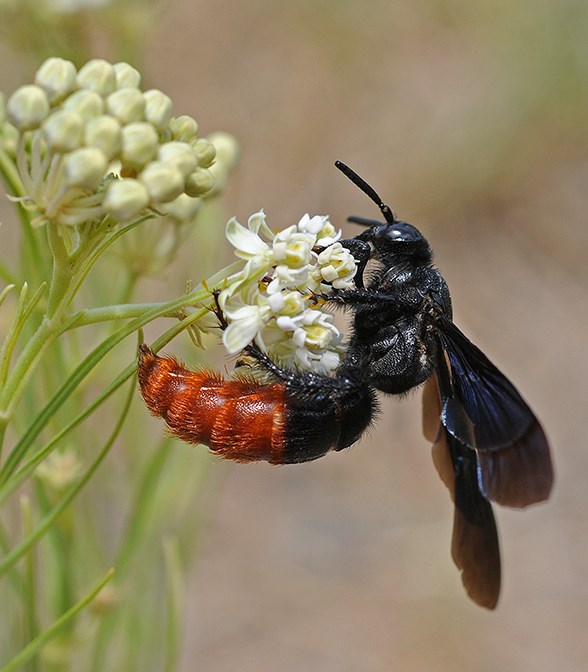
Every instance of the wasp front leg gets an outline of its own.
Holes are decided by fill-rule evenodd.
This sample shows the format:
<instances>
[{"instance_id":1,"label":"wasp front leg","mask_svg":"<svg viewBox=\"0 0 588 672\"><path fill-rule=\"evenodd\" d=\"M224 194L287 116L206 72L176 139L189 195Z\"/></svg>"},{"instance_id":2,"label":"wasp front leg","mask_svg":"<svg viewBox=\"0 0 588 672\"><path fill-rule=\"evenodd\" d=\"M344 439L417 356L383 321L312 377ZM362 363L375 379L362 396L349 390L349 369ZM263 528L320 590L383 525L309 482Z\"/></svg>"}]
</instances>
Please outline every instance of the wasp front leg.
<instances>
[{"instance_id":1,"label":"wasp front leg","mask_svg":"<svg viewBox=\"0 0 588 672\"><path fill-rule=\"evenodd\" d=\"M400 316L404 315L408 316L417 314L421 309L425 299L423 295L416 287L409 285L404 285L396 288L392 291L373 290L368 288L364 288L337 290L333 289L332 293L319 295L323 301L357 309L364 307L370 311L385 311L389 319L395 315Z\"/></svg>"},{"instance_id":2,"label":"wasp front leg","mask_svg":"<svg viewBox=\"0 0 588 672\"><path fill-rule=\"evenodd\" d=\"M341 245L350 252L357 262L357 271L355 277L355 283L358 288L364 288L364 280L363 275L368 262L372 254L371 246L365 241L354 238L341 241Z\"/></svg>"}]
</instances>

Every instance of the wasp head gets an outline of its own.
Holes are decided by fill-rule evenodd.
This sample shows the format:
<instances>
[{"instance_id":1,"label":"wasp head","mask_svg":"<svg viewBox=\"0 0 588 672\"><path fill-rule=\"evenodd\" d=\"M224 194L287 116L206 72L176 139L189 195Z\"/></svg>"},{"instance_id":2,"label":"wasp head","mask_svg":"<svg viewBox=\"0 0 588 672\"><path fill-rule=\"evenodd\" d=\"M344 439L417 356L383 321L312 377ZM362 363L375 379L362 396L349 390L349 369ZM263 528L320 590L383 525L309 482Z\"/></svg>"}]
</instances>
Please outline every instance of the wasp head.
<instances>
[{"instance_id":1,"label":"wasp head","mask_svg":"<svg viewBox=\"0 0 588 672\"><path fill-rule=\"evenodd\" d=\"M355 216L349 217L348 221L368 227L355 238L367 242L372 247L372 256L388 266L403 262L411 262L417 264L429 264L433 256L430 247L426 239L417 228L406 222L396 218L391 208L385 204L373 188L350 168L338 160L334 165L341 171L373 201L377 204L386 221L384 222Z\"/></svg>"}]
</instances>

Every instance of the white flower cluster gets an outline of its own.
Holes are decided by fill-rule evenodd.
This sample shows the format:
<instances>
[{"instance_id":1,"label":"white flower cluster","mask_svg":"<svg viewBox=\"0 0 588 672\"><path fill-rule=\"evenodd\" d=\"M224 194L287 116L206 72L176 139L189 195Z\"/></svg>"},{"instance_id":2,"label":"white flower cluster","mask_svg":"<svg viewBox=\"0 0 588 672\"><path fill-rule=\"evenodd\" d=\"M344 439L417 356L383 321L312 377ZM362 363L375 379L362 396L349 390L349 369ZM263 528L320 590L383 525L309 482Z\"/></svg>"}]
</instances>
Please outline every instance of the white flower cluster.
<instances>
[{"instance_id":1,"label":"white flower cluster","mask_svg":"<svg viewBox=\"0 0 588 672\"><path fill-rule=\"evenodd\" d=\"M342 337L333 323L333 314L321 308L316 296L330 293L333 288L343 289L351 286L356 272L356 260L338 241L342 233L335 230L327 217L304 215L298 223L274 234L267 225L264 212L260 211L249 218L247 228L233 218L227 223L226 236L235 249L235 254L246 262L242 270L228 278L219 296L219 305L228 324L223 334L224 345L230 353L237 353L252 342L284 365L292 365L300 369L330 372L338 366L342 352Z\"/></svg>"},{"instance_id":2,"label":"white flower cluster","mask_svg":"<svg viewBox=\"0 0 588 672\"><path fill-rule=\"evenodd\" d=\"M26 191L41 213L38 224L52 221L73 225L98 219L107 214L118 220L130 220L149 208L154 208L181 221L192 217L202 198L217 192L224 185L229 171L236 160L236 145L230 136L219 133L214 141L198 137L198 124L189 116L174 117L172 100L158 89L140 90L140 73L126 63L111 64L101 59L90 60L78 71L72 62L59 58L48 58L36 72L34 84L18 88L6 102L6 117L19 133L17 157L19 171ZM216 160L216 142L223 148Z\"/></svg>"}]
</instances>

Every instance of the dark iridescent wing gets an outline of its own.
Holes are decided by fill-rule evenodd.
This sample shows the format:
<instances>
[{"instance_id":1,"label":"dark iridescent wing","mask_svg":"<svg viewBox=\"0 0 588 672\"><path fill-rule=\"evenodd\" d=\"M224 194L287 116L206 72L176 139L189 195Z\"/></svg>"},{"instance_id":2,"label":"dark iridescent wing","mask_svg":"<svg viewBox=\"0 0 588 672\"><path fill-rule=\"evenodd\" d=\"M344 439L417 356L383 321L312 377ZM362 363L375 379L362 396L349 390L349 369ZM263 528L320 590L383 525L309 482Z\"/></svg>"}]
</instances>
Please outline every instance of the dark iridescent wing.
<instances>
[{"instance_id":1,"label":"dark iridescent wing","mask_svg":"<svg viewBox=\"0 0 588 672\"><path fill-rule=\"evenodd\" d=\"M478 465L476 452L456 439L440 422L442 404L437 375L434 373L424 386L423 404L424 434L433 442L432 453L434 463L454 502L454 514L451 553L456 566L461 570L462 581L468 594L478 605L491 609L496 606L500 592L501 568L498 534L491 505L479 488L478 477Z\"/></svg>"},{"instance_id":2,"label":"dark iridescent wing","mask_svg":"<svg viewBox=\"0 0 588 672\"><path fill-rule=\"evenodd\" d=\"M548 443L540 423L514 386L466 336L447 318L439 317L437 321L437 335L440 348L437 365L441 403L441 421L447 432L461 444L477 451L479 478L482 490L488 498L502 505L521 507L543 501L548 498L553 482L553 470Z\"/></svg>"}]
</instances>

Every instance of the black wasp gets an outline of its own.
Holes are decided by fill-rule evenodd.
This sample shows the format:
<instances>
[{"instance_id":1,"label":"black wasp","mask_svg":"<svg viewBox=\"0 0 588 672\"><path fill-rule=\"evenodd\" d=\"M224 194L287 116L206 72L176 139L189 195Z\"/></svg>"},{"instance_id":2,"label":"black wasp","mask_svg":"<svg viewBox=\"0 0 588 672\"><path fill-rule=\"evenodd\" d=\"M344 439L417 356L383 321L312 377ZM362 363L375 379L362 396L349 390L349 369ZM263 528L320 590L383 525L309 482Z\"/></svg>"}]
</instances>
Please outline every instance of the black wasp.
<instances>
[{"instance_id":1,"label":"black wasp","mask_svg":"<svg viewBox=\"0 0 588 672\"><path fill-rule=\"evenodd\" d=\"M540 423L514 386L453 323L449 290L439 271L432 266L432 251L427 241L415 227L398 219L372 188L345 164L337 161L336 166L377 204L386 223L350 216L349 221L367 226L366 230L346 244L360 262L362 272L370 258L378 265L365 287L363 273L358 276L356 289L341 293L335 300L354 309L354 329L347 355L347 364L363 362L368 366L370 384L385 393L403 393L424 382L423 412L425 434L433 443L434 462L455 503L452 554L469 596L480 605L493 609L497 603L500 587L500 558L497 531L490 501L513 507L524 507L547 499L553 483L553 471L548 443Z\"/></svg>"},{"instance_id":2,"label":"black wasp","mask_svg":"<svg viewBox=\"0 0 588 672\"><path fill-rule=\"evenodd\" d=\"M500 560L498 538L491 501L507 506L524 507L547 499L554 479L548 443L539 421L513 385L453 323L449 290L438 270L432 264L432 250L423 235L413 226L396 218L374 189L343 163L334 164L380 207L385 223L353 216L348 219L367 228L357 236L341 242L359 262L354 288L318 297L350 309L353 313L353 331L343 361L333 376L284 369L253 345L245 349L268 379L241 375L228 379L208 370L190 371L172 357L158 357L143 345L139 359L139 380L143 397L152 413L164 418L172 432L187 442L207 444L217 455L243 462L264 460L277 465L310 461L352 445L362 436L377 412L376 392L400 395L424 383L424 433L433 443L434 464L455 501L452 554L470 598L483 607L495 608L500 590ZM222 327L225 323L221 311L217 310Z\"/></svg>"}]
</instances>

